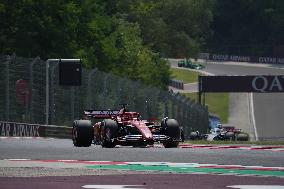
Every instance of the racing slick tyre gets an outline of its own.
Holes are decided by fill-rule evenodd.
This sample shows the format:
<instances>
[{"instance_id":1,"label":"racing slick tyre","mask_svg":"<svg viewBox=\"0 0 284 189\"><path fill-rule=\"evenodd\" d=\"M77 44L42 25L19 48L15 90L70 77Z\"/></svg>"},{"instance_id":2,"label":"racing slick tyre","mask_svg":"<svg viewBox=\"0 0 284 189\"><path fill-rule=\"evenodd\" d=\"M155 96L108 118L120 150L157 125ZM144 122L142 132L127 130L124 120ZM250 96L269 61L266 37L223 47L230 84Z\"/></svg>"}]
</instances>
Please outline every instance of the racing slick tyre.
<instances>
[{"instance_id":1,"label":"racing slick tyre","mask_svg":"<svg viewBox=\"0 0 284 189\"><path fill-rule=\"evenodd\" d=\"M200 134L196 131L192 131L191 133L190 131L189 138L190 140L194 140L198 139L199 135Z\"/></svg>"},{"instance_id":2,"label":"racing slick tyre","mask_svg":"<svg viewBox=\"0 0 284 189\"><path fill-rule=\"evenodd\" d=\"M233 140L235 137L235 133L230 131L229 131L225 133L225 139L228 139Z\"/></svg>"},{"instance_id":3,"label":"racing slick tyre","mask_svg":"<svg viewBox=\"0 0 284 189\"><path fill-rule=\"evenodd\" d=\"M79 147L87 147L91 146L94 137L93 134L93 127L91 121L87 120L75 120L73 124L72 133L72 138L74 146Z\"/></svg>"},{"instance_id":4,"label":"racing slick tyre","mask_svg":"<svg viewBox=\"0 0 284 189\"><path fill-rule=\"evenodd\" d=\"M236 134L236 140L239 141L248 141L249 139L249 135L245 133L238 133L240 134Z\"/></svg>"},{"instance_id":5,"label":"racing slick tyre","mask_svg":"<svg viewBox=\"0 0 284 189\"><path fill-rule=\"evenodd\" d=\"M108 148L112 148L116 146L116 144L114 140L117 136L118 130L118 126L116 122L116 121L109 119L105 119L103 122L101 133L101 143L102 147Z\"/></svg>"},{"instance_id":6,"label":"racing slick tyre","mask_svg":"<svg viewBox=\"0 0 284 189\"><path fill-rule=\"evenodd\" d=\"M169 137L170 137L170 139L166 141L163 142L164 147L167 148L176 148L181 140L181 131L178 122L174 119L167 119L163 121L162 121L161 125L163 129L165 135Z\"/></svg>"}]
</instances>

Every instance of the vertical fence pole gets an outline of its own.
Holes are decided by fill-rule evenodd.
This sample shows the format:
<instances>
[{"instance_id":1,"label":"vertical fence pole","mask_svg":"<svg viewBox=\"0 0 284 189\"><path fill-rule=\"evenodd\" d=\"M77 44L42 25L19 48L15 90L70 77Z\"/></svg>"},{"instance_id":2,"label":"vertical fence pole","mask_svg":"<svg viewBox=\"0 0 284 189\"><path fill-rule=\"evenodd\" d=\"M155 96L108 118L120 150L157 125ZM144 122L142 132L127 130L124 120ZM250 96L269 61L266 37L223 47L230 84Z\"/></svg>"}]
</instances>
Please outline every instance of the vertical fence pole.
<instances>
[{"instance_id":1,"label":"vertical fence pole","mask_svg":"<svg viewBox=\"0 0 284 189\"><path fill-rule=\"evenodd\" d=\"M49 125L49 63L50 63L48 59L46 62L46 105L45 109L46 107L45 114L46 112L46 117L45 121L46 125Z\"/></svg>"},{"instance_id":2,"label":"vertical fence pole","mask_svg":"<svg viewBox=\"0 0 284 189\"><path fill-rule=\"evenodd\" d=\"M34 107L33 106L34 102L33 104L34 97L33 92L34 94L34 89L33 87L34 83L33 68L34 64L40 60L40 59L41 58L37 57L31 62L30 67L30 82L31 92L30 107L30 115L29 120L32 124L34 120L33 119L34 116L33 115Z\"/></svg>"},{"instance_id":3,"label":"vertical fence pole","mask_svg":"<svg viewBox=\"0 0 284 189\"><path fill-rule=\"evenodd\" d=\"M182 108L183 112L182 113L183 124L182 127L183 125L183 130L185 130L185 127L189 127L186 125L188 125L188 121L186 111L187 111L187 107L186 104L187 100L185 96L183 96L182 104Z\"/></svg>"},{"instance_id":4,"label":"vertical fence pole","mask_svg":"<svg viewBox=\"0 0 284 189\"><path fill-rule=\"evenodd\" d=\"M130 105L130 109L134 109L136 107L135 104L136 100L136 96L134 91L136 90L136 84L132 81L131 80L130 85L131 89L130 87L131 95L129 95L129 99L133 101L132 102Z\"/></svg>"},{"instance_id":5,"label":"vertical fence pole","mask_svg":"<svg viewBox=\"0 0 284 189\"><path fill-rule=\"evenodd\" d=\"M171 93L172 103L172 116L175 120L176 118L176 111L175 110L176 98L175 94Z\"/></svg>"},{"instance_id":6,"label":"vertical fence pole","mask_svg":"<svg viewBox=\"0 0 284 189\"><path fill-rule=\"evenodd\" d=\"M71 88L71 120L74 120L74 115L75 109L74 111L75 107L75 93L74 95L75 91L75 90L73 86Z\"/></svg>"},{"instance_id":7,"label":"vertical fence pole","mask_svg":"<svg viewBox=\"0 0 284 189\"><path fill-rule=\"evenodd\" d=\"M30 89L31 93L30 106L30 112L29 121L32 122L33 122L33 99L34 98L33 95L33 85L34 81L33 74L33 66L37 59L37 57L35 60L31 62L30 67L30 83L31 91Z\"/></svg>"},{"instance_id":8,"label":"vertical fence pole","mask_svg":"<svg viewBox=\"0 0 284 189\"><path fill-rule=\"evenodd\" d=\"M198 103L201 104L202 90L202 82L201 77L202 76L198 75Z\"/></svg>"},{"instance_id":9,"label":"vertical fence pole","mask_svg":"<svg viewBox=\"0 0 284 189\"><path fill-rule=\"evenodd\" d=\"M55 81L55 70L58 64L54 64L56 65L51 66L51 72L50 77L51 75L50 82L50 93L51 95L49 97L50 102L49 103L50 114L49 119L49 123L51 124L55 124L56 120L56 112L57 114L56 108L57 108L55 100L56 99L56 95L55 86L56 88Z\"/></svg>"},{"instance_id":10,"label":"vertical fence pole","mask_svg":"<svg viewBox=\"0 0 284 189\"><path fill-rule=\"evenodd\" d=\"M104 93L103 97L104 101L103 99L103 107L107 106L106 105L106 101L105 103L107 96L106 98L107 92L107 83L108 75L106 75L104 79L104 90L103 95Z\"/></svg>"},{"instance_id":11,"label":"vertical fence pole","mask_svg":"<svg viewBox=\"0 0 284 189\"><path fill-rule=\"evenodd\" d=\"M203 93L203 98L202 102L203 100L202 105L205 106L205 103L206 93Z\"/></svg>"},{"instance_id":12,"label":"vertical fence pole","mask_svg":"<svg viewBox=\"0 0 284 189\"><path fill-rule=\"evenodd\" d=\"M93 82L92 83L92 78L93 74L98 70L96 69L94 69L90 71L88 75L87 94L86 106L88 109L92 109L93 108L92 105L93 107L92 98L92 89L91 85Z\"/></svg>"},{"instance_id":13,"label":"vertical fence pole","mask_svg":"<svg viewBox=\"0 0 284 189\"><path fill-rule=\"evenodd\" d=\"M9 68L10 69L9 65L11 60L11 58L12 57L8 56L6 62L5 61L6 65L6 121L9 121L10 119L10 85L9 87L10 83L10 72Z\"/></svg>"},{"instance_id":14,"label":"vertical fence pole","mask_svg":"<svg viewBox=\"0 0 284 189\"><path fill-rule=\"evenodd\" d=\"M189 99L186 104L187 108L187 115L188 125L184 134L185 134L185 138L188 138L190 133L192 129L191 130L192 125L193 121L192 123L191 114L191 102Z\"/></svg>"},{"instance_id":15,"label":"vertical fence pole","mask_svg":"<svg viewBox=\"0 0 284 189\"><path fill-rule=\"evenodd\" d=\"M168 97L166 94L165 96L164 99L165 97L164 105L165 109L164 110L164 117L169 117L168 106Z\"/></svg>"}]
</instances>

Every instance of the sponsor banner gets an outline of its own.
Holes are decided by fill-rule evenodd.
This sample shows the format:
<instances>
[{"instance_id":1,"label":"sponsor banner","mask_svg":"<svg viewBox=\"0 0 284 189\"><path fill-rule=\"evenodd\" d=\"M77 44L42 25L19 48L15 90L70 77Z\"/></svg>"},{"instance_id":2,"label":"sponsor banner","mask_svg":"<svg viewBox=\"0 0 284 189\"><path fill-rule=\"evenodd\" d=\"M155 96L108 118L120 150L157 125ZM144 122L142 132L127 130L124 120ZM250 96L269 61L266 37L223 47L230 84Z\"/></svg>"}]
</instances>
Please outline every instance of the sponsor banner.
<instances>
[{"instance_id":1,"label":"sponsor banner","mask_svg":"<svg viewBox=\"0 0 284 189\"><path fill-rule=\"evenodd\" d=\"M221 61L227 61L242 62L251 62L251 57L245 56L239 56L231 55L215 54L210 55L212 54L210 54L209 58L210 60Z\"/></svg>"},{"instance_id":2,"label":"sponsor banner","mask_svg":"<svg viewBox=\"0 0 284 189\"><path fill-rule=\"evenodd\" d=\"M10 122L6 122L0 121L0 136L5 136L9 137L13 136L26 137L44 137L45 135L45 127L41 125L33 124L20 123Z\"/></svg>"},{"instance_id":3,"label":"sponsor banner","mask_svg":"<svg viewBox=\"0 0 284 189\"><path fill-rule=\"evenodd\" d=\"M239 62L248 62L252 63L269 64L284 64L284 58L282 57L264 57L246 56L233 55L221 54L217 54L201 53L199 57L199 58L204 59L215 61L220 61Z\"/></svg>"},{"instance_id":4,"label":"sponsor banner","mask_svg":"<svg viewBox=\"0 0 284 189\"><path fill-rule=\"evenodd\" d=\"M284 64L284 58L279 58L265 57L258 57L258 63L267 63L280 64Z\"/></svg>"},{"instance_id":5,"label":"sponsor banner","mask_svg":"<svg viewBox=\"0 0 284 189\"><path fill-rule=\"evenodd\" d=\"M199 76L199 91L202 92L246 92L267 93L273 93L284 92L284 75L256 75L254 76Z\"/></svg>"}]
</instances>

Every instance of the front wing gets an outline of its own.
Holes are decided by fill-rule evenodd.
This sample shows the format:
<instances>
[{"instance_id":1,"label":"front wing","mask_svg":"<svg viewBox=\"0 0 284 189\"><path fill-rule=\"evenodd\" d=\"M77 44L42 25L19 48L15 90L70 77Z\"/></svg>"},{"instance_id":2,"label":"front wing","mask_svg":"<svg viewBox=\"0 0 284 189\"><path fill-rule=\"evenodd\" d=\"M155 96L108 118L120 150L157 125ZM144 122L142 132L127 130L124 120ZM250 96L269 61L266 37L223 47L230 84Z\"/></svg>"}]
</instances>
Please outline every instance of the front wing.
<instances>
[{"instance_id":1,"label":"front wing","mask_svg":"<svg viewBox=\"0 0 284 189\"><path fill-rule=\"evenodd\" d=\"M140 135L126 135L116 138L117 141L122 142L138 142L142 141L140 142L146 141L144 142L148 141L142 137L144 136ZM172 138L168 136L160 134L154 134L153 137L153 142L163 142L167 141L172 140ZM177 141L182 141L181 139L179 140L174 140Z\"/></svg>"}]
</instances>

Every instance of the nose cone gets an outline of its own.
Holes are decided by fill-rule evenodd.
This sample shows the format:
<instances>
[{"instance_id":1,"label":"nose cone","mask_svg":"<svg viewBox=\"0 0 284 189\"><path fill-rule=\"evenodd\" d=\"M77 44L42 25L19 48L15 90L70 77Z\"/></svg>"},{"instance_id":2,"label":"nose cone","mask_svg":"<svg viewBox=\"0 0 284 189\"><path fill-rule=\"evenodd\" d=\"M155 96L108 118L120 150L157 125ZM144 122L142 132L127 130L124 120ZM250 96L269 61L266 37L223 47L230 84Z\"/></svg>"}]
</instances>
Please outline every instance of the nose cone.
<instances>
[{"instance_id":1,"label":"nose cone","mask_svg":"<svg viewBox=\"0 0 284 189\"><path fill-rule=\"evenodd\" d=\"M145 123L140 121L136 121L135 123L134 121L134 125L138 128L141 133L144 139L145 138L147 140L153 139L153 136L150 130L145 124Z\"/></svg>"},{"instance_id":2,"label":"nose cone","mask_svg":"<svg viewBox=\"0 0 284 189\"><path fill-rule=\"evenodd\" d=\"M150 131L145 133L145 138L148 139L152 139L153 137L153 136L149 129L148 130Z\"/></svg>"}]
</instances>

